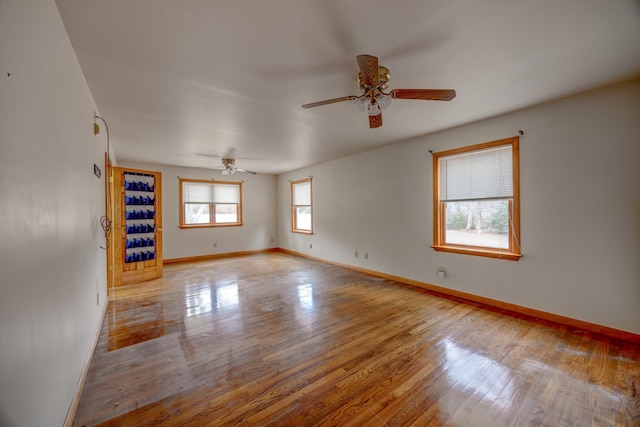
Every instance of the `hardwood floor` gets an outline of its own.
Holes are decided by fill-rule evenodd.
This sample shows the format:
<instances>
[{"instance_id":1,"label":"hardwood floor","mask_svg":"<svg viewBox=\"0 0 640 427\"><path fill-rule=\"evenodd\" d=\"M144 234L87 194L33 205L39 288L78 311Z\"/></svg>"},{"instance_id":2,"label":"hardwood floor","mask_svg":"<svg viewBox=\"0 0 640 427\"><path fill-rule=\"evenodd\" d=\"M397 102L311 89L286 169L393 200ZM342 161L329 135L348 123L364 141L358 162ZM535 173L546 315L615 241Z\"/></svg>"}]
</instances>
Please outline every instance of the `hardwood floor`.
<instances>
[{"instance_id":1,"label":"hardwood floor","mask_svg":"<svg viewBox=\"0 0 640 427\"><path fill-rule=\"evenodd\" d=\"M74 422L74 426L218 426L222 425L281 426L640 426L640 346L610 338L449 298L324 263L279 253L265 254L165 266L163 278L117 289L109 304Z\"/></svg>"}]
</instances>

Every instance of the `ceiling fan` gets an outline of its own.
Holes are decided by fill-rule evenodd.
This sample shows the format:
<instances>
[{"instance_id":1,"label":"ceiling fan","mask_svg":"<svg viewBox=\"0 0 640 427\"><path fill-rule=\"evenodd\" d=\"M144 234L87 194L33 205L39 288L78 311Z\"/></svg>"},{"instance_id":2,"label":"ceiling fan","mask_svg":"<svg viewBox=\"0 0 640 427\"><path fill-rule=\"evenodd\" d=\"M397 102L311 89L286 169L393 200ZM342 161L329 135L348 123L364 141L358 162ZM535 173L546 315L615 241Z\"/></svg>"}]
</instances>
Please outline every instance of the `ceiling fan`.
<instances>
[{"instance_id":1,"label":"ceiling fan","mask_svg":"<svg viewBox=\"0 0 640 427\"><path fill-rule=\"evenodd\" d=\"M393 99L405 99L451 101L456 95L455 90L447 89L395 89L388 92L383 91L388 88L390 77L389 70L383 66L379 66L377 57L369 55L358 55L357 60L360 70L357 76L357 82L362 92L360 96L346 96L302 105L302 108L310 108L345 101L353 101L359 109L364 110L365 106L368 112L370 128L376 128L382 126L382 118L381 109L387 108Z\"/></svg>"},{"instance_id":2,"label":"ceiling fan","mask_svg":"<svg viewBox=\"0 0 640 427\"><path fill-rule=\"evenodd\" d=\"M239 168L235 165L235 160L234 155L236 150L232 148L228 150L223 156L220 156L202 153L197 153L198 156L209 157L214 158L221 159L221 165L213 168L216 169L221 170L223 175L233 174L236 172L243 172L252 174L256 175L258 173L256 172L245 169Z\"/></svg>"},{"instance_id":3,"label":"ceiling fan","mask_svg":"<svg viewBox=\"0 0 640 427\"><path fill-rule=\"evenodd\" d=\"M222 175L234 174L236 172L243 172L252 174L256 175L258 173L256 172L245 169L239 168L235 165L235 159L231 158L222 158Z\"/></svg>"}]
</instances>

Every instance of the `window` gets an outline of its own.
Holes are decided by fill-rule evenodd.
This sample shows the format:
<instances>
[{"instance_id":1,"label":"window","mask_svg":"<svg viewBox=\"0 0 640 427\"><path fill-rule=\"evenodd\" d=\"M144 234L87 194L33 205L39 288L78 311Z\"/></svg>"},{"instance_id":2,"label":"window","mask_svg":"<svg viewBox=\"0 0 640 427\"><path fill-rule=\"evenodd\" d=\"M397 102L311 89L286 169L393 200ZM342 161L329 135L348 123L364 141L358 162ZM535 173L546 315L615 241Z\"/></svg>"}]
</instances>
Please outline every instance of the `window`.
<instances>
[{"instance_id":1,"label":"window","mask_svg":"<svg viewBox=\"0 0 640 427\"><path fill-rule=\"evenodd\" d=\"M242 183L237 182L211 181L180 178L180 228L227 226L242 226Z\"/></svg>"},{"instance_id":2,"label":"window","mask_svg":"<svg viewBox=\"0 0 640 427\"><path fill-rule=\"evenodd\" d=\"M522 255L520 250L519 185L519 137L505 139L441 152L433 154L434 210L434 243L432 247L436 250L514 260L518 260Z\"/></svg>"},{"instance_id":3,"label":"window","mask_svg":"<svg viewBox=\"0 0 640 427\"><path fill-rule=\"evenodd\" d=\"M307 233L311 234L313 232L312 223L312 195L311 178L291 182L291 194L292 216L292 232Z\"/></svg>"}]
</instances>

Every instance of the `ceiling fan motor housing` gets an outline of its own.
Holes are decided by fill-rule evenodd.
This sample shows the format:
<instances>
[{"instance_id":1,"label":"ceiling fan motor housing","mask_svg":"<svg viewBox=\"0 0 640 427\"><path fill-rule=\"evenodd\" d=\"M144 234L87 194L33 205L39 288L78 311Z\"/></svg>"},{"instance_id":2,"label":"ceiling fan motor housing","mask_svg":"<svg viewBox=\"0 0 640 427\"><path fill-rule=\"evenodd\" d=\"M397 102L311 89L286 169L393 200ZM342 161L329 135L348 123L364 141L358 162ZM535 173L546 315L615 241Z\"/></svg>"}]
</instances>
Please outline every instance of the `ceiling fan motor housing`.
<instances>
[{"instance_id":1,"label":"ceiling fan motor housing","mask_svg":"<svg viewBox=\"0 0 640 427\"><path fill-rule=\"evenodd\" d=\"M384 90L388 88L390 80L390 74L388 68L382 66L378 66L379 74L379 82L376 87L380 90ZM357 83L360 88L363 92L366 92L367 84L366 86L365 80L362 74L362 72L358 72L357 77Z\"/></svg>"}]
</instances>

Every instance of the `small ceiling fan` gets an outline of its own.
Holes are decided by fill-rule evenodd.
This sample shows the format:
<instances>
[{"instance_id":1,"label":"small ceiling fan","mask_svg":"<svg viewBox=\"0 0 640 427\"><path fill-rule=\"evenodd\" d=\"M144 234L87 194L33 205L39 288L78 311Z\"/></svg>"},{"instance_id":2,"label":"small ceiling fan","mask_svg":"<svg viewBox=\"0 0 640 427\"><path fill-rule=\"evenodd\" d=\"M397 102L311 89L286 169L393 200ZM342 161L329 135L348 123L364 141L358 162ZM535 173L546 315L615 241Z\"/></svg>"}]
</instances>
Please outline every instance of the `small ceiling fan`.
<instances>
[{"instance_id":1,"label":"small ceiling fan","mask_svg":"<svg viewBox=\"0 0 640 427\"><path fill-rule=\"evenodd\" d=\"M243 172L252 174L256 175L258 173L256 172L245 169L239 168L235 165L235 160L234 155L236 150L232 148L228 150L222 157L220 156L202 153L197 153L198 156L209 157L214 158L221 159L221 165L213 168L222 170L222 174L225 175L233 174L236 172Z\"/></svg>"},{"instance_id":2,"label":"small ceiling fan","mask_svg":"<svg viewBox=\"0 0 640 427\"><path fill-rule=\"evenodd\" d=\"M252 174L256 175L258 173L256 172L245 169L239 168L235 165L235 159L231 158L222 158L222 174L224 175L233 174L237 172L243 172Z\"/></svg>"},{"instance_id":3,"label":"small ceiling fan","mask_svg":"<svg viewBox=\"0 0 640 427\"><path fill-rule=\"evenodd\" d=\"M389 70L383 66L379 66L377 57L369 55L358 55L357 60L360 70L357 76L357 82L362 92L360 96L346 96L302 105L302 108L310 108L345 101L353 101L358 108L362 110L366 108L368 112L370 128L376 128L382 126L382 118L381 109L387 108L393 99L405 99L451 101L456 95L455 90L447 89L395 89L388 92L383 92L388 88L390 79Z\"/></svg>"}]
</instances>

